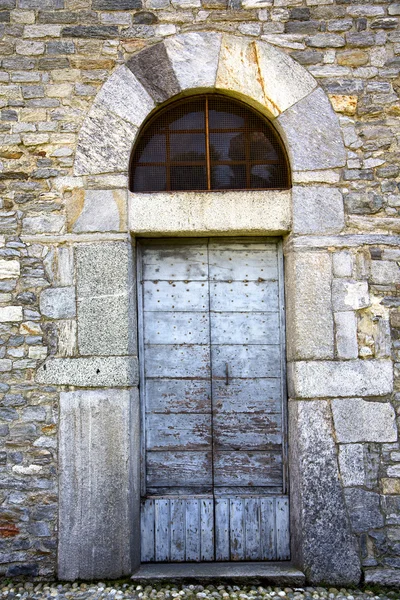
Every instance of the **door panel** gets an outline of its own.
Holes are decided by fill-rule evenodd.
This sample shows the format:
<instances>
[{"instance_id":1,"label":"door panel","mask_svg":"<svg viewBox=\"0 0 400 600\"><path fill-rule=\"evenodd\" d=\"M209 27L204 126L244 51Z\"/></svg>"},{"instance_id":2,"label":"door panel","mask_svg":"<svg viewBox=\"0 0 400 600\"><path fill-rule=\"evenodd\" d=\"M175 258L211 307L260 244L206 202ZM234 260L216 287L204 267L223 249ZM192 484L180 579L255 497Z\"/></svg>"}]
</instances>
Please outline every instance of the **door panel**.
<instances>
[{"instance_id":1,"label":"door panel","mask_svg":"<svg viewBox=\"0 0 400 600\"><path fill-rule=\"evenodd\" d=\"M141 244L138 267L140 315L141 391L143 406L143 475L146 485L143 491L142 516L142 561L281 560L289 559L288 502L285 492L285 422L283 418L282 328L282 305L281 277L276 243L267 239L213 239L149 240Z\"/></svg>"}]
</instances>

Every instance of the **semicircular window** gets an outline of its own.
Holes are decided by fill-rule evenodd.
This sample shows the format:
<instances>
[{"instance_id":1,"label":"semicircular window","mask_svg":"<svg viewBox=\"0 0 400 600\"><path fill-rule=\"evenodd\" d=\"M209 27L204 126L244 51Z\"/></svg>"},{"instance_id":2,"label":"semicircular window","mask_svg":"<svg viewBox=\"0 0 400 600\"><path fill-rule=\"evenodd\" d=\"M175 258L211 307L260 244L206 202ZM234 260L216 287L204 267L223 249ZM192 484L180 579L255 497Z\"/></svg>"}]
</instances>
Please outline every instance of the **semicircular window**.
<instances>
[{"instance_id":1,"label":"semicircular window","mask_svg":"<svg viewBox=\"0 0 400 600\"><path fill-rule=\"evenodd\" d=\"M178 101L159 111L145 126L134 149L131 163L130 188L132 192L142 192L259 189L287 189L290 185L288 162L283 145L272 125L257 112L236 100L213 94L192 97Z\"/></svg>"}]
</instances>

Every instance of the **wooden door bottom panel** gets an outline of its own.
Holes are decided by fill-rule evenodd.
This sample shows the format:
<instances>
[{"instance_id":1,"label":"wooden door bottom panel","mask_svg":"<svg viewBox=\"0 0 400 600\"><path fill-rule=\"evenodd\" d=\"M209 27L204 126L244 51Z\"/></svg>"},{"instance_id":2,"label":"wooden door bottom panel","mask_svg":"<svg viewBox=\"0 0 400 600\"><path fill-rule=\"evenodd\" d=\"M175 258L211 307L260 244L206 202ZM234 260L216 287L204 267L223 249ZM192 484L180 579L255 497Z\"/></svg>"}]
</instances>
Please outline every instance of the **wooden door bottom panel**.
<instances>
[{"instance_id":1,"label":"wooden door bottom panel","mask_svg":"<svg viewBox=\"0 0 400 600\"><path fill-rule=\"evenodd\" d=\"M289 537L289 509L287 496L263 497L241 497L235 496L230 498L180 498L162 497L143 500L141 512L141 546L142 562L196 562L221 561L290 560Z\"/></svg>"}]
</instances>

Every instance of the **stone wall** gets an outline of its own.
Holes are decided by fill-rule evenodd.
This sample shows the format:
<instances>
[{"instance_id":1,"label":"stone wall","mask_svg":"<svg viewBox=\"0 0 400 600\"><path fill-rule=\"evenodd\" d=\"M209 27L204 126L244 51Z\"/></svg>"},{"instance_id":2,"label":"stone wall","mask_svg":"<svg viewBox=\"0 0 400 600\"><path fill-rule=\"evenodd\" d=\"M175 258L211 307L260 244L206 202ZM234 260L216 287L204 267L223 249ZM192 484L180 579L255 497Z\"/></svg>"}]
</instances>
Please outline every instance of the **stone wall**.
<instances>
[{"instance_id":1,"label":"stone wall","mask_svg":"<svg viewBox=\"0 0 400 600\"><path fill-rule=\"evenodd\" d=\"M125 64L140 51L178 33L212 31L267 42L303 65L327 94L338 116L347 153L346 166L321 171L311 163L303 170L293 163L293 233L286 238L287 270L300 285L287 286L287 303L297 317L287 323L292 403L296 424L305 423L297 448L309 453L315 442L330 460L321 487L326 479L341 481L332 510L343 510L336 523L350 520L367 582L395 583L400 581L400 450L396 425L400 414L400 218L399 165L400 3L341 0L243 0L149 0L142 5L140 0L0 0L0 185L1 190L0 243L0 574L56 576L58 537L69 538L63 522L58 533L59 468L63 502L77 481L77 473L56 456L67 451L57 443L59 413L64 430L76 443L77 453L84 466L93 444L85 432L94 428L104 450L98 460L117 468L137 451L128 444L116 452L110 437L101 437L106 426L116 434L125 425L130 406L136 406L135 323L125 317L134 299L127 219L127 162L135 129L131 122L106 111L108 140L103 140L100 156L108 158L107 170L87 170L81 156L73 169L80 130L102 85L121 64ZM134 515L116 503L97 519L121 518L111 551L118 553L118 543L129 545L128 525ZM85 510L93 499L84 494L88 483L99 485L95 472L81 468L79 494L70 498ZM100 150L87 123L79 141L92 160ZM295 130L308 114L301 111L281 116L282 127ZM158 54L156 64L171 95L174 89L164 57ZM307 461L310 480L304 479L300 497L322 477ZM99 419L99 403L106 405L114 397L118 410L109 410L106 422ZM95 556L87 571L98 577L105 557ZM306 432L311 418L321 430L321 438L307 439ZM95 488L99 503L114 488L107 481ZM131 563L118 555L119 568L108 575L128 574ZM144 104L165 100L154 81L151 97L144 97ZM73 388L112 389L112 395ZM318 544L318 528L306 543ZM325 443L322 432L328 432L335 444ZM330 157L322 137L321 156ZM266 110L276 117L279 113L271 103ZM111 335L108 313L115 314ZM130 64L138 70L141 64L135 57ZM344 490L347 509L339 503ZM83 405L78 423L75 409ZM154 52L144 63L150 68ZM318 89L313 103L318 106Z\"/></svg>"}]
</instances>

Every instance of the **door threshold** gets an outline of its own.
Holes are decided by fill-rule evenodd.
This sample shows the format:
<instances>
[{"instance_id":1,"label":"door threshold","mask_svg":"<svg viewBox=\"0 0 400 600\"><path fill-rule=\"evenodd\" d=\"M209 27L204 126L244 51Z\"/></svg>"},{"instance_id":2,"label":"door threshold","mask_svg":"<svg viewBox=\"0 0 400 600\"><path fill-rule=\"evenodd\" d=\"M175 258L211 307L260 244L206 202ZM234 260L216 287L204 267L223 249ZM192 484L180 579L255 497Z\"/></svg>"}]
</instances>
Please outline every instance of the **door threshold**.
<instances>
[{"instance_id":1,"label":"door threshold","mask_svg":"<svg viewBox=\"0 0 400 600\"><path fill-rule=\"evenodd\" d=\"M157 582L168 581L196 581L201 584L205 582L209 583L219 581L231 581L236 584L254 583L291 586L301 586L305 584L305 574L289 562L214 562L210 563L143 563L130 579L138 583L142 582L147 583L151 581Z\"/></svg>"}]
</instances>

